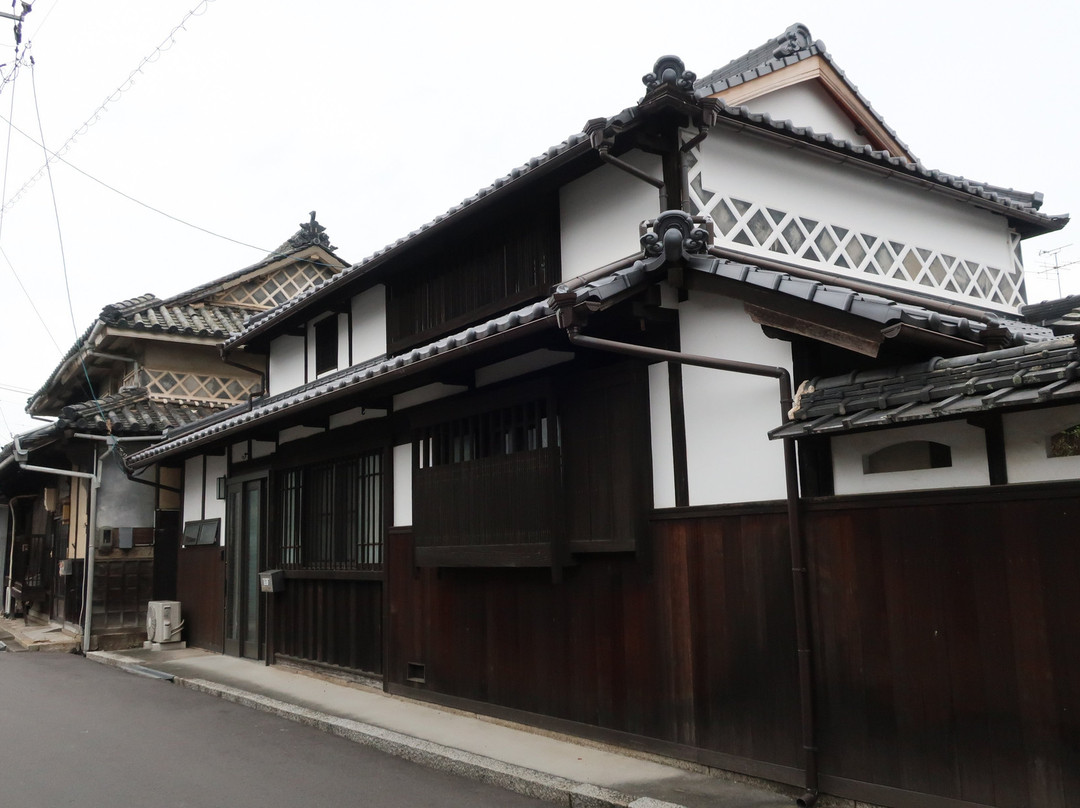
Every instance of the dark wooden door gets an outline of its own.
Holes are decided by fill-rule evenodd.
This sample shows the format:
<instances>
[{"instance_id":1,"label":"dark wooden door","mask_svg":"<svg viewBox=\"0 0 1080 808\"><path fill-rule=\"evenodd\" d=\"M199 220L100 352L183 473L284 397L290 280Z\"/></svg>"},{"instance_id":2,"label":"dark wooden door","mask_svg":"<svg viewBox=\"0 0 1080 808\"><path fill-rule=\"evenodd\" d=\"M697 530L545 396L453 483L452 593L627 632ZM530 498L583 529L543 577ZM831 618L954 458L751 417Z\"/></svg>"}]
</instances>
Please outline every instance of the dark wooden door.
<instances>
[{"instance_id":1,"label":"dark wooden door","mask_svg":"<svg viewBox=\"0 0 1080 808\"><path fill-rule=\"evenodd\" d=\"M263 657L260 626L260 602L257 576L264 539L266 519L266 478L256 478L232 483L228 486L226 544L226 591L224 648L226 654L257 659Z\"/></svg>"}]
</instances>

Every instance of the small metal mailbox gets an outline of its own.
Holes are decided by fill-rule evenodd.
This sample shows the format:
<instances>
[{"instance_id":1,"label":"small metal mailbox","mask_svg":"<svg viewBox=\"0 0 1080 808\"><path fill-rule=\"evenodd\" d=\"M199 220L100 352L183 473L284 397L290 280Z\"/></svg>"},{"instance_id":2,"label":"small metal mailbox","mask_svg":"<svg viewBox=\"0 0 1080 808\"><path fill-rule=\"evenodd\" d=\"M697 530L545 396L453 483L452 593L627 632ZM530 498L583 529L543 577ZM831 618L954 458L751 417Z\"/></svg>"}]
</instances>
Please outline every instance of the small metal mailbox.
<instances>
[{"instance_id":1,"label":"small metal mailbox","mask_svg":"<svg viewBox=\"0 0 1080 808\"><path fill-rule=\"evenodd\" d=\"M284 591L285 579L283 570L267 570L259 573L259 577L260 591L264 593L279 593Z\"/></svg>"}]
</instances>

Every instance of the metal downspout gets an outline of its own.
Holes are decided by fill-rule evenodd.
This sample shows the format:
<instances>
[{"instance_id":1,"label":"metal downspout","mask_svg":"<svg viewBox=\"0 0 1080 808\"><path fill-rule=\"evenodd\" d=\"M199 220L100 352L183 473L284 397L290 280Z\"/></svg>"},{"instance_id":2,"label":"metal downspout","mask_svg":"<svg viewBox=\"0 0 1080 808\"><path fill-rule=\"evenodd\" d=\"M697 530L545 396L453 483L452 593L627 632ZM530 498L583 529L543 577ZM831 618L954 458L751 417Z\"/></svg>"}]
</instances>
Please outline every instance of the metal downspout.
<instances>
[{"instance_id":1,"label":"metal downspout","mask_svg":"<svg viewBox=\"0 0 1080 808\"><path fill-rule=\"evenodd\" d=\"M797 461L794 438L783 439L789 542L791 556L801 712L801 730L804 755L804 794L796 800L799 808L810 808L817 801L818 789L817 751L815 737L813 676L810 643L808 573L804 560L801 516L799 509L799 491ZM569 340L573 345L648 359L677 362L681 364L778 379L780 387L780 402L783 420L787 422L792 403L792 386L789 372L785 368L688 354L581 335L579 325L570 325L565 329Z\"/></svg>"},{"instance_id":2,"label":"metal downspout","mask_svg":"<svg viewBox=\"0 0 1080 808\"><path fill-rule=\"evenodd\" d=\"M89 513L87 524L87 541L83 631L82 649L84 654L90 651L93 604L96 550L97 512L98 490L100 486L100 476L104 460L114 449L110 445L97 459L95 466L96 472L90 484Z\"/></svg>"},{"instance_id":3,"label":"metal downspout","mask_svg":"<svg viewBox=\"0 0 1080 808\"><path fill-rule=\"evenodd\" d=\"M667 193L665 182L652 176L646 172L627 162L615 157L610 154L610 144L602 143L597 150L600 158L605 162L653 186L659 190L659 205L661 210L666 210L668 206Z\"/></svg>"}]
</instances>

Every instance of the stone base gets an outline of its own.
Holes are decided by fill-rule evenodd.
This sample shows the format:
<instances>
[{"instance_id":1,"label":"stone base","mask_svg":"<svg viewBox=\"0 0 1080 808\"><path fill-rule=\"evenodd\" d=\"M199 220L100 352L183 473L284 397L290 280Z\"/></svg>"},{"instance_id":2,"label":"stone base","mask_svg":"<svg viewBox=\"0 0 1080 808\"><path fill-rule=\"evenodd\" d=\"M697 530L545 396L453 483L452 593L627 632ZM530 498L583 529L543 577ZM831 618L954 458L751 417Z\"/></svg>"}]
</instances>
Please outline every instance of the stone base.
<instances>
[{"instance_id":1,"label":"stone base","mask_svg":"<svg viewBox=\"0 0 1080 808\"><path fill-rule=\"evenodd\" d=\"M142 648L157 651L162 651L186 649L186 641L155 642L145 641Z\"/></svg>"}]
</instances>

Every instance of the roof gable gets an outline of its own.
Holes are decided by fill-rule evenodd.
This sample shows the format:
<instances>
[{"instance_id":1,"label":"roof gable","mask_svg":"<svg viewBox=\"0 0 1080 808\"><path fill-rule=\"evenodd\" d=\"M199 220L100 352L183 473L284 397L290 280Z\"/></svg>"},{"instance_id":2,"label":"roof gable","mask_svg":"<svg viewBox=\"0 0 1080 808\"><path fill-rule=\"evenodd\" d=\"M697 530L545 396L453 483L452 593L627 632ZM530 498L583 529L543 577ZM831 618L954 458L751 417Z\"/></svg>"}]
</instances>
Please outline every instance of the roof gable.
<instances>
[{"instance_id":1,"label":"roof gable","mask_svg":"<svg viewBox=\"0 0 1080 808\"><path fill-rule=\"evenodd\" d=\"M805 25L796 23L776 37L696 82L695 91L699 97L719 98L730 106L747 106L752 112L766 112L774 118L789 119L796 126L809 127L858 143L849 136L853 131L864 144L915 163L915 156L832 60L821 41L814 41ZM850 131L819 130L813 120L802 120L785 113L784 109L771 109L766 96L772 96L773 103L777 100L776 93L789 88L800 88L812 97L827 98L834 108L832 116L815 116L816 120L823 121L841 116L849 121Z\"/></svg>"}]
</instances>

